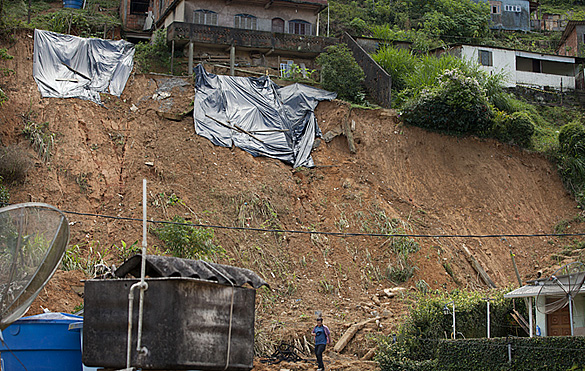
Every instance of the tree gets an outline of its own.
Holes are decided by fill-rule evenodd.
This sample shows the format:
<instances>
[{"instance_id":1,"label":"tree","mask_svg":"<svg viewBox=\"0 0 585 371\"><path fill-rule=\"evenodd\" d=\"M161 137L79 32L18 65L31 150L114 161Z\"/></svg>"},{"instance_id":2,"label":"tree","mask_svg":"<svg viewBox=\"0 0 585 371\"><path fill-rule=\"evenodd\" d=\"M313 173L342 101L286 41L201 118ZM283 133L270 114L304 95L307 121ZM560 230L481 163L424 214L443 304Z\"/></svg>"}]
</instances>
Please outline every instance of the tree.
<instances>
[{"instance_id":1,"label":"tree","mask_svg":"<svg viewBox=\"0 0 585 371\"><path fill-rule=\"evenodd\" d=\"M359 103L363 100L364 95L362 86L365 76L364 72L357 63L348 47L344 44L329 46L324 53L320 53L315 62L322 67L321 73L324 89L337 92L339 98L348 100L352 102Z\"/></svg>"}]
</instances>

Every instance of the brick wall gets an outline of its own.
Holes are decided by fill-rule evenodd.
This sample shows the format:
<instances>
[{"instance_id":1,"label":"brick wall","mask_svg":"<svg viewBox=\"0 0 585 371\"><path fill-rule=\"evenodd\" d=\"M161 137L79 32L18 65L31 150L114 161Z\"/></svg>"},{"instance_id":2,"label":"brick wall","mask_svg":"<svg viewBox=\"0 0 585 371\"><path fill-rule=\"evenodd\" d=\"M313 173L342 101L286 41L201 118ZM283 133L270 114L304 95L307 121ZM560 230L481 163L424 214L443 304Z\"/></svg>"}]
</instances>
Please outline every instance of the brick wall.
<instances>
[{"instance_id":1,"label":"brick wall","mask_svg":"<svg viewBox=\"0 0 585 371\"><path fill-rule=\"evenodd\" d=\"M578 51L577 46L577 36L576 29L573 29L573 31L567 38L564 43L563 43L559 49L559 53L560 55L571 56L576 56Z\"/></svg>"}]
</instances>

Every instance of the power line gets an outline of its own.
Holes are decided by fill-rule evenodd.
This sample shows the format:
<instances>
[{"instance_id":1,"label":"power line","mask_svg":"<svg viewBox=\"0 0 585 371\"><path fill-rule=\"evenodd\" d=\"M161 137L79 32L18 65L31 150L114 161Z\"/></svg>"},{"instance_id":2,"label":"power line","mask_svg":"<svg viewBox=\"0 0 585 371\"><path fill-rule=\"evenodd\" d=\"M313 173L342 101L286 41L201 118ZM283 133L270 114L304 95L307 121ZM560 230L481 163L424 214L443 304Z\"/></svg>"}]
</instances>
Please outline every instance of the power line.
<instances>
[{"instance_id":1,"label":"power line","mask_svg":"<svg viewBox=\"0 0 585 371\"><path fill-rule=\"evenodd\" d=\"M278 233L305 234L312 235L322 235L338 237L375 237L398 238L402 237L415 238L499 238L503 239L510 238L529 238L552 237L572 237L585 236L585 232L581 233L538 233L516 234L505 233L489 234L427 234L405 233L380 233L334 232L303 230L277 229L269 228L242 227L195 223L180 222L156 220L150 219L146 223L156 224L177 225L204 228L247 231ZM61 210L64 214L93 217L134 222L143 222L142 218L125 217L73 211ZM12 205L10 203L0 203L0 207Z\"/></svg>"},{"instance_id":2,"label":"power line","mask_svg":"<svg viewBox=\"0 0 585 371\"><path fill-rule=\"evenodd\" d=\"M300 230L258 228L216 225L212 224L189 223L155 220L147 220L148 223L156 224L177 225L204 228L249 231L277 233L306 234L313 235L323 235L339 237L384 237L389 238L398 237L421 238L523 238L556 237L566 237L585 236L585 233L544 233L522 234L458 234L426 234L404 233L354 233ZM84 213L72 211L61 211L67 214L104 218L108 219L129 221L134 222L143 222L140 218L123 217L89 213Z\"/></svg>"}]
</instances>

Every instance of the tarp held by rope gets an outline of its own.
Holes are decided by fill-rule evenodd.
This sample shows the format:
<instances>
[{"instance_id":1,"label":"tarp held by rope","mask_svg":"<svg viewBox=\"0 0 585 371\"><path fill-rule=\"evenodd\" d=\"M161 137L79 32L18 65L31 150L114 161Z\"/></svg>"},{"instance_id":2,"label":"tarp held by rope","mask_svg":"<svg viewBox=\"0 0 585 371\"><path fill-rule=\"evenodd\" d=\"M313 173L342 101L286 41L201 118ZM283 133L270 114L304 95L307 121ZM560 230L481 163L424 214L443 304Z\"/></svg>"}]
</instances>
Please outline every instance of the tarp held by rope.
<instances>
[{"instance_id":1,"label":"tarp held by rope","mask_svg":"<svg viewBox=\"0 0 585 371\"><path fill-rule=\"evenodd\" d=\"M264 156L279 159L296 167L303 166L310 167L315 166L310 154L315 137L322 136L313 111L320 101L336 99L335 93L299 84L295 84L285 87L279 87L266 76L258 78L250 77L236 77L210 74L206 72L202 65L197 65L196 70L194 113L194 122L196 133L207 138L216 145L227 147L236 146L255 156Z\"/></svg>"},{"instance_id":2,"label":"tarp held by rope","mask_svg":"<svg viewBox=\"0 0 585 371\"><path fill-rule=\"evenodd\" d=\"M134 45L124 40L114 41L95 38L84 38L35 29L34 42L33 76L37 84L42 97L69 98L79 98L89 100L101 104L100 93L109 93L119 97L123 91L133 67Z\"/></svg>"}]
</instances>

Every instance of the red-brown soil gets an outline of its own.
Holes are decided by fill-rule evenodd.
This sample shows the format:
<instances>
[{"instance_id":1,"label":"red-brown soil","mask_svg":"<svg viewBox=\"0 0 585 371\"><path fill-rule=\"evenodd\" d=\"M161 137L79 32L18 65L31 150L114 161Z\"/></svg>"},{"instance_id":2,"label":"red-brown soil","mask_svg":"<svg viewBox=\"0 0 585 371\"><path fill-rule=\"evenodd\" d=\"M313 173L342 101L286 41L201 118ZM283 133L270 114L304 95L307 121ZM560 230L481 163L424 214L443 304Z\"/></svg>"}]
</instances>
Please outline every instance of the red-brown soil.
<instances>
[{"instance_id":1,"label":"red-brown soil","mask_svg":"<svg viewBox=\"0 0 585 371\"><path fill-rule=\"evenodd\" d=\"M239 149L217 147L195 134L191 116L179 122L160 118L155 111L187 112L194 95L193 85L173 89L171 97L160 101L151 98L167 77L151 75L132 75L121 98L104 96L104 107L77 99L42 99L32 78L33 33L20 30L16 43L4 45L15 59L0 62L0 66L15 70L7 76L0 76L0 86L10 98L0 109L0 140L3 145L17 145L34 161L23 183L9 185L12 203L32 201L46 202L66 211L141 218L142 178L148 179L148 219L167 220L178 215L194 222L228 226L276 227L290 230L344 232L383 232L376 220L397 222L404 231L420 234L444 235L540 233L553 232L556 223L575 217L580 211L561 183L554 166L538 154L485 139L452 137L402 125L393 111L353 109L349 118L355 122L356 154L351 154L343 134L313 150L315 169L295 169L274 159L253 157ZM328 352L329 369L358 370L376 369L376 364L358 361L374 344L375 334L392 334L410 303L399 295L391 300L380 293L396 285L384 277L388 266L396 264L396 255L390 248L390 241L379 237L342 237L288 233L279 234L215 229L215 241L228 252L221 262L253 269L270 283L271 290L260 290L257 300L257 347L267 353L283 339L302 345L310 339L315 313L321 310L336 342L350 324L380 315L382 322L367 325L340 355ZM567 242L544 238L416 238L421 249L410 257L416 269L412 278L402 285L408 294L425 283L432 289L487 288L466 258L461 247L465 244L499 287L517 282L509 252L513 249L522 280L535 277L535 272L558 263L551 258ZM104 250L106 264L120 263L111 246L141 240L141 223L70 214L71 246L79 245L85 253ZM43 309L70 312L83 301L77 293L84 275L79 271L69 272L58 271L27 314L39 313ZM24 114L37 123L47 123L51 132L56 133L56 143L50 163L42 163L21 132ZM343 102L321 102L316 112L323 134L341 123L349 109ZM314 364L304 362L271 366L258 363L254 370L314 370ZM149 233L149 252L161 251L161 243ZM167 203L173 193L183 202Z\"/></svg>"}]
</instances>

